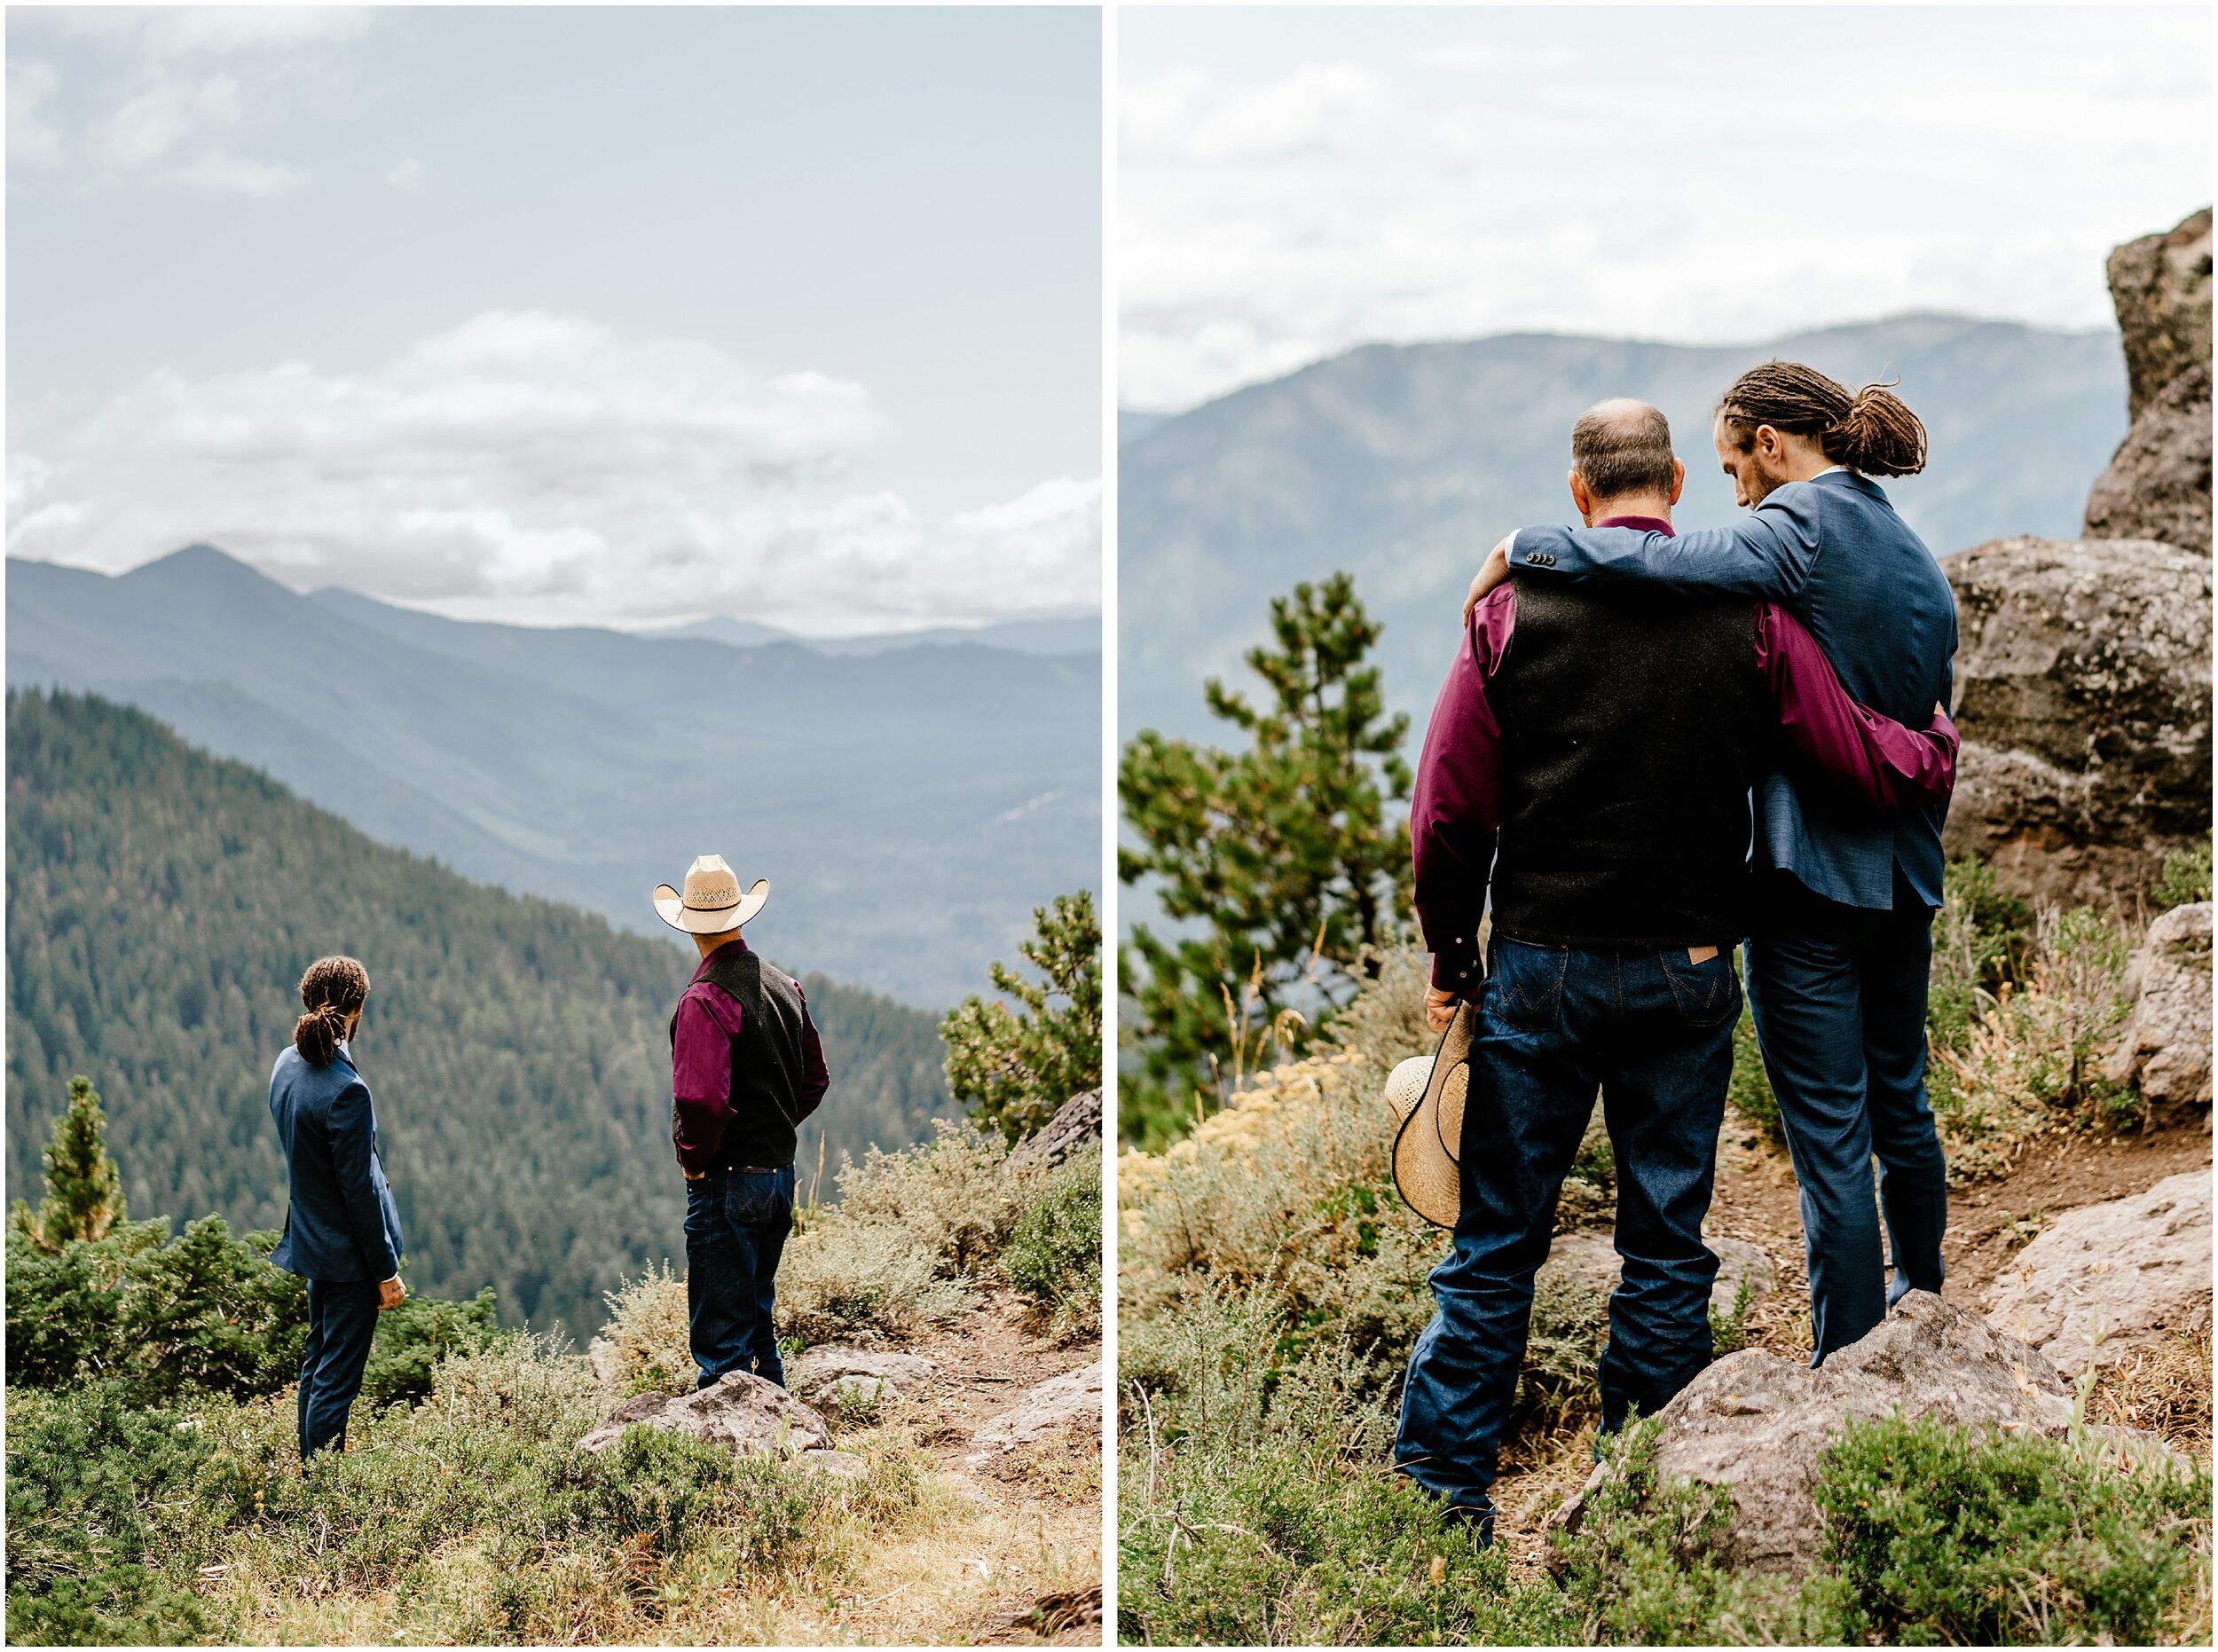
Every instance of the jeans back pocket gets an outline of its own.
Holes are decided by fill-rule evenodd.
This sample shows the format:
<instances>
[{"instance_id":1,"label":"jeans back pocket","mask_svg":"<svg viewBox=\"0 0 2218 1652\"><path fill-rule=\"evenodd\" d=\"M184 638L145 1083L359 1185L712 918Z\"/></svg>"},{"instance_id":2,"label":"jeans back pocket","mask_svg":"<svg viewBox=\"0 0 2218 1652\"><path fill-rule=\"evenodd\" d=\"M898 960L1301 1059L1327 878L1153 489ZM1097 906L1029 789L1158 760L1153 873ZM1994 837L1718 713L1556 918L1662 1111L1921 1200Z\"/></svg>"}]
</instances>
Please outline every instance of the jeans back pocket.
<instances>
[{"instance_id":1,"label":"jeans back pocket","mask_svg":"<svg viewBox=\"0 0 2218 1652\"><path fill-rule=\"evenodd\" d=\"M1495 942L1492 974L1487 987L1496 996L1495 1014L1506 1025L1515 1030L1535 1033L1554 1031L1560 1024L1569 949L1533 946L1504 939Z\"/></svg>"},{"instance_id":2,"label":"jeans back pocket","mask_svg":"<svg viewBox=\"0 0 2218 1652\"><path fill-rule=\"evenodd\" d=\"M1691 1027L1711 1027L1737 1016L1741 1006L1741 988L1729 949L1720 948L1699 964L1689 960L1685 948L1672 948L1658 953L1659 963L1682 1020Z\"/></svg>"}]
</instances>

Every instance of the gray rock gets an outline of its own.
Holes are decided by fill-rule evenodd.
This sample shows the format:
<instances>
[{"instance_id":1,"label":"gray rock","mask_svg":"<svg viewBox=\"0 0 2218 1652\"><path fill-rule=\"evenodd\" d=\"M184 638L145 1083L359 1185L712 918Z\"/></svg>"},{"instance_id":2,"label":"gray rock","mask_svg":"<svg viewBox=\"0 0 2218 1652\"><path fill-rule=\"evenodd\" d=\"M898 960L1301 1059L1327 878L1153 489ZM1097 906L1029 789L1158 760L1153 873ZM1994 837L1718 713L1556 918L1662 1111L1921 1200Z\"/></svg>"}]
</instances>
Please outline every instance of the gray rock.
<instances>
[{"instance_id":1,"label":"gray rock","mask_svg":"<svg viewBox=\"0 0 2218 1652\"><path fill-rule=\"evenodd\" d=\"M595 1454L613 1445L631 1425L640 1423L727 1444L736 1453L757 1453L788 1459L833 1447L832 1433L824 1419L809 1405L793 1398L785 1389L750 1373L728 1373L709 1388L680 1397L648 1393L625 1401L605 1421L579 1440L580 1450Z\"/></svg>"},{"instance_id":2,"label":"gray rock","mask_svg":"<svg viewBox=\"0 0 2218 1652\"><path fill-rule=\"evenodd\" d=\"M2211 794L2210 559L2151 542L2060 541L2017 539L1995 541L1943 560L1960 611L1956 720L1964 741L1944 842L1952 855L1974 854L1991 862L2004 883L2022 893L2063 902L2132 899L2155 875L2165 854L2209 830Z\"/></svg>"},{"instance_id":3,"label":"gray rock","mask_svg":"<svg viewBox=\"0 0 2218 1652\"><path fill-rule=\"evenodd\" d=\"M869 1403L908 1396L928 1386L940 1370L935 1362L919 1356L865 1350L842 1346L810 1347L787 1368L788 1387L812 1404L822 1406L835 1404L842 1393L855 1393Z\"/></svg>"},{"instance_id":4,"label":"gray rock","mask_svg":"<svg viewBox=\"0 0 2218 1652\"><path fill-rule=\"evenodd\" d=\"M2090 493L2083 532L2090 539L2156 539L2208 555L2212 547L2212 213L2205 208L2170 231L2120 245L2110 256L2108 274L2128 366L2130 426L2128 436Z\"/></svg>"},{"instance_id":5,"label":"gray rock","mask_svg":"<svg viewBox=\"0 0 2218 1652\"><path fill-rule=\"evenodd\" d=\"M1546 1294L1555 1288L1583 1288L1605 1300L1619 1281L1621 1260L1609 1239L1598 1233L1574 1232L1557 1235L1552 1242L1549 1256L1536 1277L1536 1294ZM1750 1285L1751 1302L1767 1294L1776 1285L1776 1270L1767 1254L1753 1243L1711 1235L1705 1241L1719 1259L1719 1268L1711 1291L1711 1306L1720 1316L1732 1313L1740 1284L1744 1278Z\"/></svg>"},{"instance_id":6,"label":"gray rock","mask_svg":"<svg viewBox=\"0 0 2218 1652\"><path fill-rule=\"evenodd\" d=\"M1714 1364L1658 1412L1663 1429L1656 1466L1660 1482L1685 1479L1732 1489L1734 1515L1721 1541L1722 1558L1734 1568L1793 1576L1805 1572L1818 1556L1822 1530L1813 1496L1821 1455L1848 1419L1934 1416L1953 1426L1996 1425L2055 1437L2069 1431L2072 1402L2055 1367L2037 1350L2003 1336L1980 1316L1929 1294L1912 1292L1868 1337L1832 1355L1818 1369L1759 1349L1744 1349ZM1588 1497L1613 1470L1602 1464L1554 1519L1559 1530L1577 1530ZM2166 1453L2162 1441L2135 1430L2091 1429L2104 1443L2138 1452Z\"/></svg>"},{"instance_id":7,"label":"gray rock","mask_svg":"<svg viewBox=\"0 0 2218 1652\"><path fill-rule=\"evenodd\" d=\"M2128 1349L2159 1341L2168 1334L2196 1333L2209 1324L2212 1302L2213 1215L2210 1170L2201 1169L2167 1177L2141 1194L2070 1211L2026 1246L1987 1294L1987 1317L1998 1328L2041 1350L2049 1363L2068 1375L2114 1361Z\"/></svg>"},{"instance_id":8,"label":"gray rock","mask_svg":"<svg viewBox=\"0 0 2218 1652\"><path fill-rule=\"evenodd\" d=\"M1027 1391L1015 1406L988 1420L973 1435L965 1464L975 1470L1015 1450L1077 1426L1089 1425L1097 1431L1102 1420L1104 1400L1104 1365L1100 1360L1046 1381Z\"/></svg>"},{"instance_id":9,"label":"gray rock","mask_svg":"<svg viewBox=\"0 0 2218 1652\"><path fill-rule=\"evenodd\" d=\"M2134 1007L2106 1072L2112 1082L2132 1085L2159 1116L2172 1119L2212 1104L2213 904L2205 902L2175 908L2151 924L2130 964L2125 987Z\"/></svg>"},{"instance_id":10,"label":"gray rock","mask_svg":"<svg viewBox=\"0 0 2218 1652\"><path fill-rule=\"evenodd\" d=\"M1102 1090L1096 1089L1072 1096L1042 1128L1017 1146L1003 1162L1001 1174L1010 1176L1052 1168L1088 1145L1098 1145L1104 1137Z\"/></svg>"}]
</instances>

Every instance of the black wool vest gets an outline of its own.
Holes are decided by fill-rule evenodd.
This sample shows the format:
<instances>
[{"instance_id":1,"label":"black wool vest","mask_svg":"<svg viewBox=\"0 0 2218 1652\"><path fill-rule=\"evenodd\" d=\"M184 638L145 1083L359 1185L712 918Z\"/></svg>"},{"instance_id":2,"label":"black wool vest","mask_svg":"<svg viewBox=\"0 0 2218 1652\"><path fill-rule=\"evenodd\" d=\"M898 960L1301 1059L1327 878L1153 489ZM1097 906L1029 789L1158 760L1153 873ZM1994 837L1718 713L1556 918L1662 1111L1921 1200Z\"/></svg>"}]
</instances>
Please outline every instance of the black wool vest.
<instances>
[{"instance_id":1,"label":"black wool vest","mask_svg":"<svg viewBox=\"0 0 2218 1652\"><path fill-rule=\"evenodd\" d=\"M1656 948L1731 943L1746 934L1752 892L1750 789L1763 775L1775 724L1769 693L1756 662L1753 602L1695 601L1649 592L1599 594L1537 580L1518 583L1510 645L1486 692L1503 736L1503 821L1490 888L1494 932L1512 939L1550 946Z\"/></svg>"},{"instance_id":2,"label":"black wool vest","mask_svg":"<svg viewBox=\"0 0 2218 1652\"><path fill-rule=\"evenodd\" d=\"M731 1050L730 1120L726 1124L715 1160L721 1166L776 1168L795 1158L806 1009L796 985L780 971L765 968L759 956L751 950L729 947L714 953L700 977L728 993L742 1007L742 1027ZM669 1033L673 1050L678 1016L673 1010Z\"/></svg>"}]
</instances>

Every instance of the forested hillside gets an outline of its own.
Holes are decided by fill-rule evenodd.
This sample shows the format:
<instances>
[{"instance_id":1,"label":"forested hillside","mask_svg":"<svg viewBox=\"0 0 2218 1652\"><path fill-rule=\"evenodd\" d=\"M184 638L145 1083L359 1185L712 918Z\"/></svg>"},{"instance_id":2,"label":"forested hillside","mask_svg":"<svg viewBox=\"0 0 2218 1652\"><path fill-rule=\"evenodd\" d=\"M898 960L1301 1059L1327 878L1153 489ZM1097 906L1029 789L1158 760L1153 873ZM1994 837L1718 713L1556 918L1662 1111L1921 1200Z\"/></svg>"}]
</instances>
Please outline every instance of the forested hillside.
<instances>
[{"instance_id":1,"label":"forested hillside","mask_svg":"<svg viewBox=\"0 0 2218 1652\"><path fill-rule=\"evenodd\" d=\"M692 964L691 949L616 932L596 916L474 885L434 863L380 845L253 769L193 750L153 719L90 696L19 693L7 702L7 1152L12 1185L37 1185L40 1147L78 1072L102 1090L131 1211L186 1219L216 1210L242 1231L282 1223L286 1177L265 1101L269 1066L291 1035L299 972L316 955L346 950L366 962L374 983L357 1051L377 1102L385 1160L404 1218L412 1289L459 1299L493 1285L504 1318L585 1335L602 1322L602 1294L657 1259L682 1255L682 1188L668 1145L667 1017ZM828 1172L869 1145L907 1145L948 1105L932 1016L810 974L805 986L824 1037L834 1089L800 1145L806 1192L823 1142Z\"/></svg>"}]
</instances>

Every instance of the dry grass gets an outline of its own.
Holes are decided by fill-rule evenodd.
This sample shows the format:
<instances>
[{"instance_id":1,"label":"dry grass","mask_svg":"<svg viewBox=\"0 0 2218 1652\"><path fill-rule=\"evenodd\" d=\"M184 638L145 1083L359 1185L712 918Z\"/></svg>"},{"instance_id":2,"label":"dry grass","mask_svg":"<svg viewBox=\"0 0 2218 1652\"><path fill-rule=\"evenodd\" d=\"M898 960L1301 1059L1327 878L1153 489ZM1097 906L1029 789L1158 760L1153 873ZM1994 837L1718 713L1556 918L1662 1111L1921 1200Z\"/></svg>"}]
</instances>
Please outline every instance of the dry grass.
<instances>
[{"instance_id":1,"label":"dry grass","mask_svg":"<svg viewBox=\"0 0 2218 1652\"><path fill-rule=\"evenodd\" d=\"M2213 1435L2212 1341L2208 1329L2193 1337L2173 1335L2156 1344L2130 1349L2099 1372L2088 1397L2089 1420L2157 1432L2176 1448L2207 1463L2211 1459Z\"/></svg>"}]
</instances>

